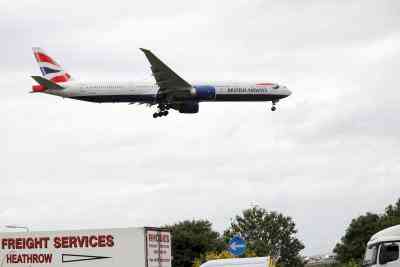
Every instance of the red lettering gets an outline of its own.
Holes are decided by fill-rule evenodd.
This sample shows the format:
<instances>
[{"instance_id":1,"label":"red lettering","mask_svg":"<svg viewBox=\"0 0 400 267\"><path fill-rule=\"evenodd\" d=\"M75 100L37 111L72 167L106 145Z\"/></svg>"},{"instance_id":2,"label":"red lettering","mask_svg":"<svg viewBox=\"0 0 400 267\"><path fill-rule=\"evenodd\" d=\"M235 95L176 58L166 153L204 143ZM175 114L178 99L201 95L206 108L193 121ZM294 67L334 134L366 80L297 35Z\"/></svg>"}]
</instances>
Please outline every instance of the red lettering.
<instances>
[{"instance_id":1,"label":"red lettering","mask_svg":"<svg viewBox=\"0 0 400 267\"><path fill-rule=\"evenodd\" d=\"M88 247L88 238L87 236L79 237L78 235L77 240L78 238L78 243L80 248L87 247Z\"/></svg>"},{"instance_id":2,"label":"red lettering","mask_svg":"<svg viewBox=\"0 0 400 267\"><path fill-rule=\"evenodd\" d=\"M34 238L27 238L25 242L26 248L31 249L35 248L35 243L33 239Z\"/></svg>"},{"instance_id":3,"label":"red lettering","mask_svg":"<svg viewBox=\"0 0 400 267\"><path fill-rule=\"evenodd\" d=\"M8 248L11 249L15 249L15 240L13 239L8 239Z\"/></svg>"},{"instance_id":4,"label":"red lettering","mask_svg":"<svg viewBox=\"0 0 400 267\"><path fill-rule=\"evenodd\" d=\"M99 235L98 238L98 246L101 247L106 247L106 236L104 235Z\"/></svg>"},{"instance_id":5,"label":"red lettering","mask_svg":"<svg viewBox=\"0 0 400 267\"><path fill-rule=\"evenodd\" d=\"M149 233L148 236L148 240L151 242L162 242L169 243L170 241L170 235L165 233L157 232L159 233L153 234Z\"/></svg>"},{"instance_id":6,"label":"red lettering","mask_svg":"<svg viewBox=\"0 0 400 267\"><path fill-rule=\"evenodd\" d=\"M15 239L16 245L16 249L23 249L23 247L22 240L23 242L22 238L17 238Z\"/></svg>"},{"instance_id":7,"label":"red lettering","mask_svg":"<svg viewBox=\"0 0 400 267\"><path fill-rule=\"evenodd\" d=\"M63 248L86 248L90 247L94 248L99 247L113 247L115 243L114 242L114 237L111 235L92 235L90 236L67 236L55 237L53 240L53 244L54 248L58 249ZM47 243L45 243L46 245L47 247Z\"/></svg>"},{"instance_id":8,"label":"red lettering","mask_svg":"<svg viewBox=\"0 0 400 267\"><path fill-rule=\"evenodd\" d=\"M169 242L170 240L169 241L170 236L168 235L164 235L163 238L163 242Z\"/></svg>"},{"instance_id":9,"label":"red lettering","mask_svg":"<svg viewBox=\"0 0 400 267\"><path fill-rule=\"evenodd\" d=\"M114 245L114 240L113 242L114 237L112 235L108 235L107 238L107 246L109 247L113 247Z\"/></svg>"},{"instance_id":10,"label":"red lettering","mask_svg":"<svg viewBox=\"0 0 400 267\"><path fill-rule=\"evenodd\" d=\"M1 244L0 248L3 249L17 249L15 250L29 249L48 248L48 242L50 238L48 237L43 237L37 238L39 237L31 238L33 237L29 237L25 238L6 238L1 240Z\"/></svg>"},{"instance_id":11,"label":"red lettering","mask_svg":"<svg viewBox=\"0 0 400 267\"><path fill-rule=\"evenodd\" d=\"M36 238L34 240L34 248L42 248L42 246L41 237L40 239Z\"/></svg>"},{"instance_id":12,"label":"red lettering","mask_svg":"<svg viewBox=\"0 0 400 267\"><path fill-rule=\"evenodd\" d=\"M90 236L89 241L90 247L97 247L98 243L97 240L97 236Z\"/></svg>"},{"instance_id":13,"label":"red lettering","mask_svg":"<svg viewBox=\"0 0 400 267\"><path fill-rule=\"evenodd\" d=\"M26 264L45 263L52 263L52 254L7 254L6 257L7 264L15 264L22 263Z\"/></svg>"},{"instance_id":14,"label":"red lettering","mask_svg":"<svg viewBox=\"0 0 400 267\"><path fill-rule=\"evenodd\" d=\"M43 248L48 248L48 241L51 239L48 237L44 237L42 238L41 239L40 237L41 243L42 241L44 246L42 247L42 242L40 247L41 248L45 247Z\"/></svg>"},{"instance_id":15,"label":"red lettering","mask_svg":"<svg viewBox=\"0 0 400 267\"><path fill-rule=\"evenodd\" d=\"M68 237L63 236L61 239L62 247L63 248L68 248Z\"/></svg>"},{"instance_id":16,"label":"red lettering","mask_svg":"<svg viewBox=\"0 0 400 267\"><path fill-rule=\"evenodd\" d=\"M53 254L46 254L44 257L45 264L46 263L51 263L53 258Z\"/></svg>"},{"instance_id":17,"label":"red lettering","mask_svg":"<svg viewBox=\"0 0 400 267\"><path fill-rule=\"evenodd\" d=\"M44 262L47 263L51 263L52 261L52 254L45 254L44 257Z\"/></svg>"},{"instance_id":18,"label":"red lettering","mask_svg":"<svg viewBox=\"0 0 400 267\"><path fill-rule=\"evenodd\" d=\"M71 247L77 248L77 238L73 236L71 236L69 242L70 240L69 248L73 248Z\"/></svg>"},{"instance_id":19,"label":"red lettering","mask_svg":"<svg viewBox=\"0 0 400 267\"><path fill-rule=\"evenodd\" d=\"M7 261L7 265L8 264L12 263L12 255L8 254L7 255L7 259L6 257Z\"/></svg>"},{"instance_id":20,"label":"red lettering","mask_svg":"<svg viewBox=\"0 0 400 267\"><path fill-rule=\"evenodd\" d=\"M57 248L61 248L61 241L60 237L55 237L54 240L53 244L54 248L59 249Z\"/></svg>"},{"instance_id":21,"label":"red lettering","mask_svg":"<svg viewBox=\"0 0 400 267\"><path fill-rule=\"evenodd\" d=\"M2 249L4 250L7 243L8 239L2 239Z\"/></svg>"},{"instance_id":22,"label":"red lettering","mask_svg":"<svg viewBox=\"0 0 400 267\"><path fill-rule=\"evenodd\" d=\"M27 259L24 261L27 263L32 263L33 259L33 257L36 255L32 254L34 255L30 254L31 255L23 255L26 256Z\"/></svg>"},{"instance_id":23,"label":"red lettering","mask_svg":"<svg viewBox=\"0 0 400 267\"><path fill-rule=\"evenodd\" d=\"M23 263L23 259L22 255L17 255L17 262L15 263Z\"/></svg>"}]
</instances>

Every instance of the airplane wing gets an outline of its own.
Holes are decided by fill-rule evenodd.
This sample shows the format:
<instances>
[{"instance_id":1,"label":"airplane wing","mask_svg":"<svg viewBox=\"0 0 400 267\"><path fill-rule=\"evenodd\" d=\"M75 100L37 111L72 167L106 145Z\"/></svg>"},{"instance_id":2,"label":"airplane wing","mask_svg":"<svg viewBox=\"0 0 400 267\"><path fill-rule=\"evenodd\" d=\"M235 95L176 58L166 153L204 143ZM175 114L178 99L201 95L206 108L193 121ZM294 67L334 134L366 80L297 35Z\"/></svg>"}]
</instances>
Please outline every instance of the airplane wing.
<instances>
[{"instance_id":1,"label":"airplane wing","mask_svg":"<svg viewBox=\"0 0 400 267\"><path fill-rule=\"evenodd\" d=\"M151 69L156 82L160 89L160 93L171 96L174 95L183 95L190 94L190 90L192 86L178 75L157 57L149 50L141 48L151 65Z\"/></svg>"}]
</instances>

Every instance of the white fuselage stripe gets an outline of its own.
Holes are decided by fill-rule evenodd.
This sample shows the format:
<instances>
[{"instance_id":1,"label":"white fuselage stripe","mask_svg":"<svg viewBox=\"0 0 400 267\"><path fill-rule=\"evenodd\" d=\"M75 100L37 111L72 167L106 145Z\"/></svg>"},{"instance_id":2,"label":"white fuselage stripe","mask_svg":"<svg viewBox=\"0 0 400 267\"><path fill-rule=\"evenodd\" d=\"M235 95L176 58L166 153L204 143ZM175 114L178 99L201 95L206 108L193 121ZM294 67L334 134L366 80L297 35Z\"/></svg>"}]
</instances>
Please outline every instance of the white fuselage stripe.
<instances>
[{"instance_id":1,"label":"white fuselage stripe","mask_svg":"<svg viewBox=\"0 0 400 267\"><path fill-rule=\"evenodd\" d=\"M95 83L85 82L68 82L59 84L65 89L61 90L47 90L46 93L64 97L74 98L103 97L112 96L142 96L147 97L152 96L155 100L158 93L158 86L153 84L148 84L129 82L124 83L102 82ZM249 101L267 101L268 97L287 96L289 91L284 87L273 88L272 86L262 86L252 83L246 83L240 84L236 83L231 85L230 84L216 85L194 86L194 91L195 93L198 87L205 87L214 90L214 96L207 99L201 99L201 101L211 101L215 100L219 101L223 101L225 97L234 101L235 97L238 97L239 102L241 96ZM116 97L117 100L121 98Z\"/></svg>"}]
</instances>

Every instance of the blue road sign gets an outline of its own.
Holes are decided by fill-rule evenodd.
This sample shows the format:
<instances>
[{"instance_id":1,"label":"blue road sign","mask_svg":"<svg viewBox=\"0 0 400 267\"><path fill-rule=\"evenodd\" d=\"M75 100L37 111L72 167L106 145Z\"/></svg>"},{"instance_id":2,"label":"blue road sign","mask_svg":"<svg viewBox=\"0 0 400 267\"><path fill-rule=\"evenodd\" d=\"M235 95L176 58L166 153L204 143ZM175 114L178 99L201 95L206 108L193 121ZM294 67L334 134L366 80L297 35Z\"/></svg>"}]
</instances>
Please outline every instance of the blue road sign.
<instances>
[{"instance_id":1,"label":"blue road sign","mask_svg":"<svg viewBox=\"0 0 400 267\"><path fill-rule=\"evenodd\" d=\"M228 249L230 253L236 256L240 256L240 255L244 254L244 253L246 249L246 244L244 240L244 239L239 236L235 236L229 240L229 247Z\"/></svg>"}]
</instances>

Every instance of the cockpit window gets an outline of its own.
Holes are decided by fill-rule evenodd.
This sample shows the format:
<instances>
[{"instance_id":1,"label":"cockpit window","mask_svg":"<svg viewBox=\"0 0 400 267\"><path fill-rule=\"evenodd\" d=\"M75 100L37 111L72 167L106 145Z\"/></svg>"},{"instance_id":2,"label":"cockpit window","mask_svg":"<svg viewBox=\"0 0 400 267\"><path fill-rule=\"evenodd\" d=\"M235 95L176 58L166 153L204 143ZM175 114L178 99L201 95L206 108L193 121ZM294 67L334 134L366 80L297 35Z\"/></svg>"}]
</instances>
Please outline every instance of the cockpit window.
<instances>
[{"instance_id":1,"label":"cockpit window","mask_svg":"<svg viewBox=\"0 0 400 267\"><path fill-rule=\"evenodd\" d=\"M364 258L363 262L363 266L369 266L373 265L377 263L377 258L378 246L376 245L368 247L367 247Z\"/></svg>"},{"instance_id":2,"label":"cockpit window","mask_svg":"<svg viewBox=\"0 0 400 267\"><path fill-rule=\"evenodd\" d=\"M275 85L271 88L274 89L278 89L279 87L279 85Z\"/></svg>"}]
</instances>

